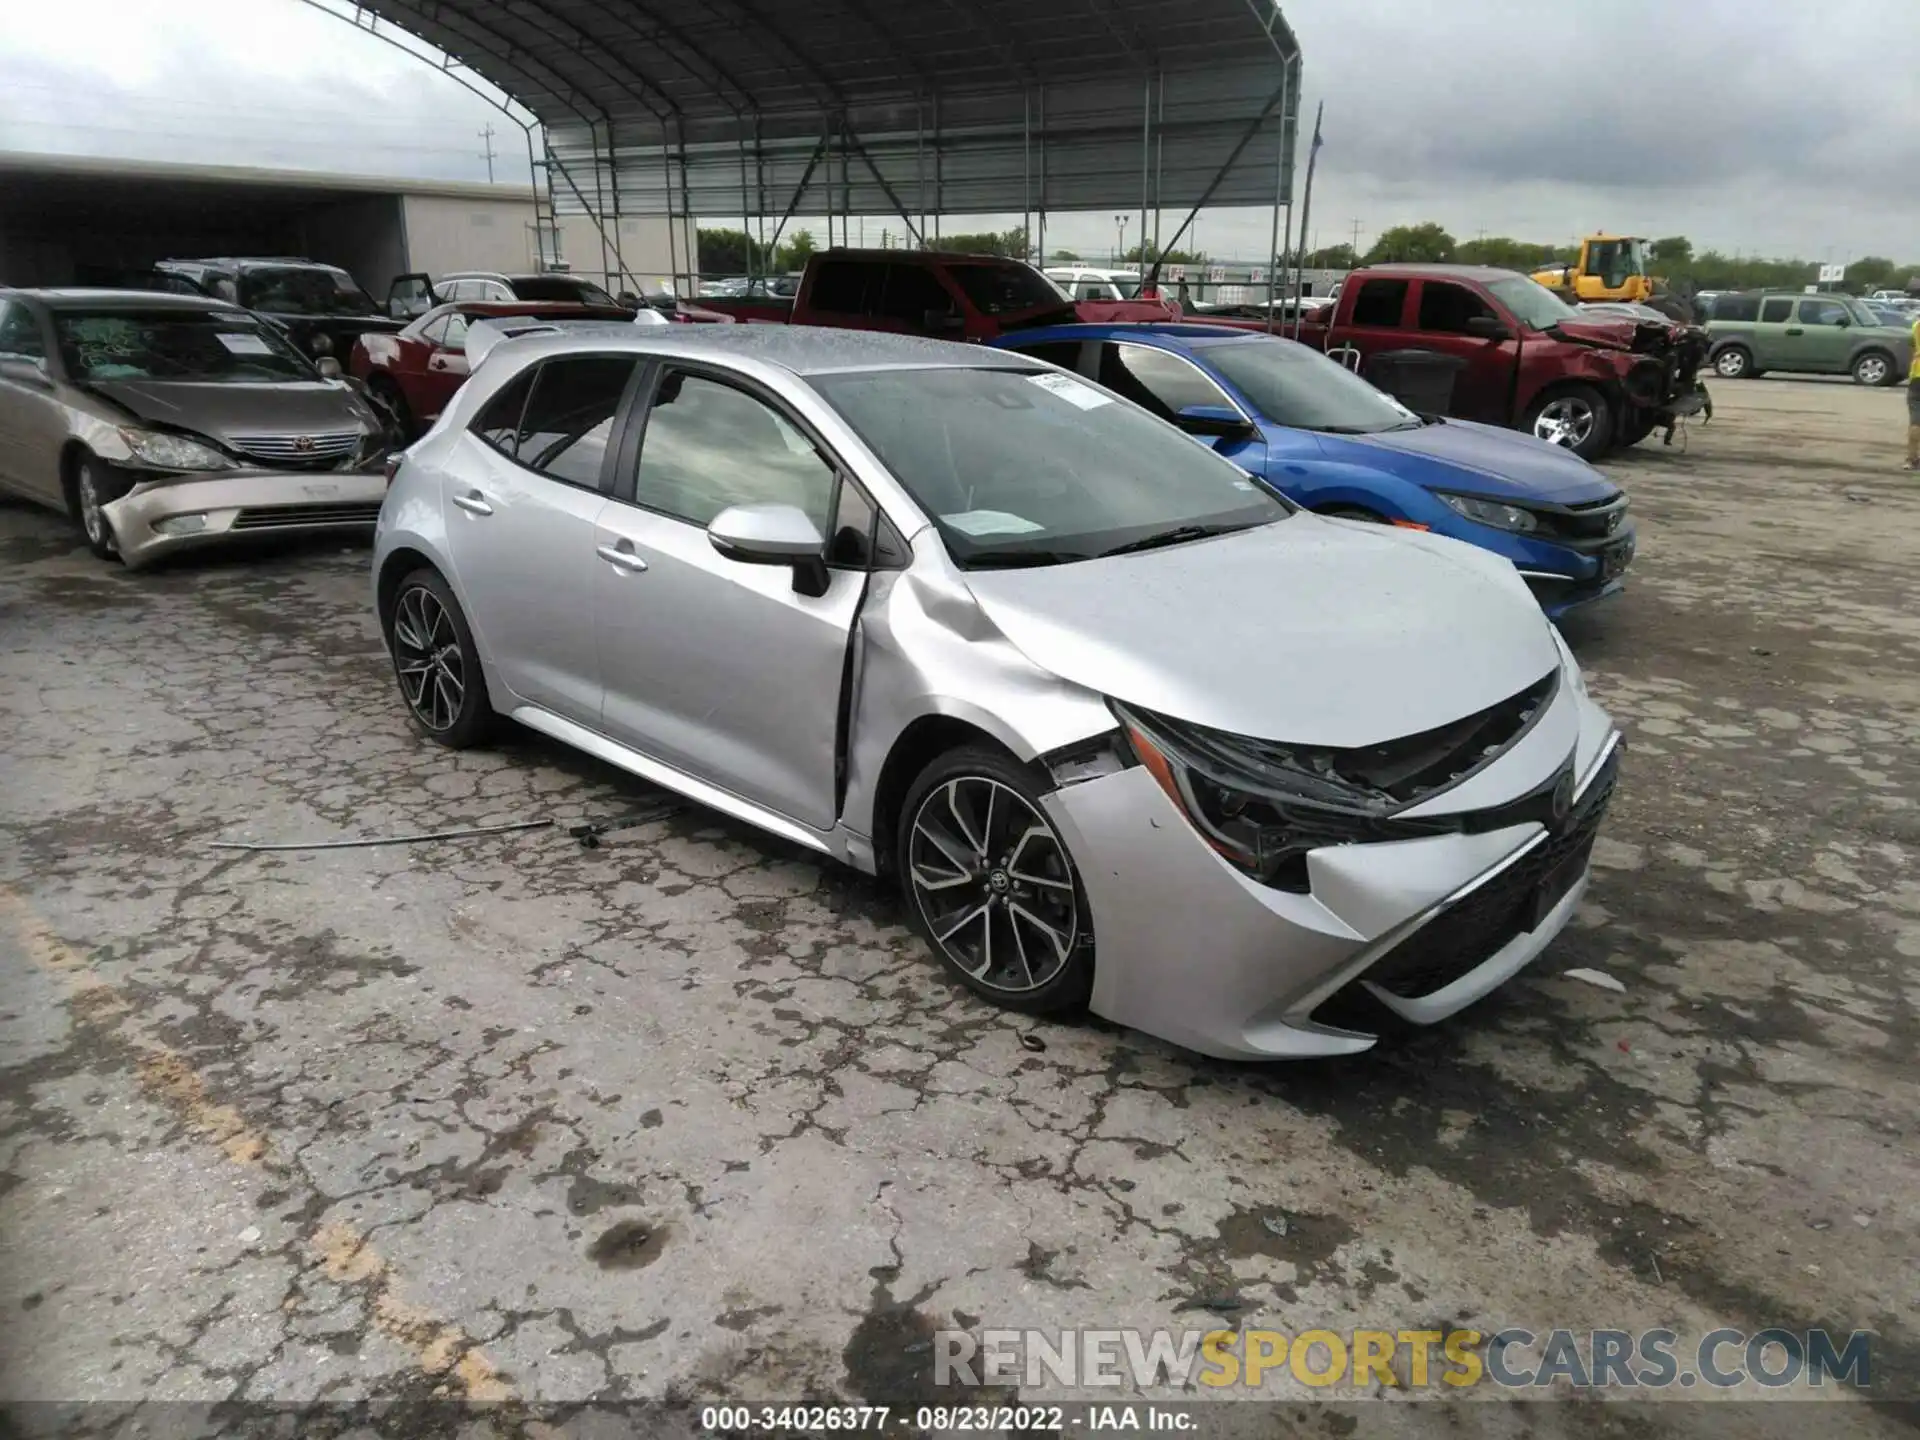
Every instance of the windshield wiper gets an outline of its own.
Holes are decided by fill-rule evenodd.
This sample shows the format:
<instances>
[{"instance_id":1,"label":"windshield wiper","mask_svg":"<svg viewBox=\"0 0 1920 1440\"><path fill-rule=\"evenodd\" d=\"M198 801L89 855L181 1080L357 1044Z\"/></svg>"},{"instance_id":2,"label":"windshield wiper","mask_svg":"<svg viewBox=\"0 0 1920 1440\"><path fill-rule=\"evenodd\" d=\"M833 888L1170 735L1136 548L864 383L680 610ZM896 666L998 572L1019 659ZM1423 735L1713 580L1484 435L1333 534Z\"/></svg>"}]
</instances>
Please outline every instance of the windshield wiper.
<instances>
[{"instance_id":1,"label":"windshield wiper","mask_svg":"<svg viewBox=\"0 0 1920 1440\"><path fill-rule=\"evenodd\" d=\"M976 569L999 568L1025 568L1049 566L1097 558L1089 553L1029 549L978 552L969 556L965 563L967 568Z\"/></svg>"},{"instance_id":2,"label":"windshield wiper","mask_svg":"<svg viewBox=\"0 0 1920 1440\"><path fill-rule=\"evenodd\" d=\"M1189 524L1154 533L1100 552L1102 558L1160 548L1253 528L1249 523L1229 524Z\"/></svg>"}]
</instances>

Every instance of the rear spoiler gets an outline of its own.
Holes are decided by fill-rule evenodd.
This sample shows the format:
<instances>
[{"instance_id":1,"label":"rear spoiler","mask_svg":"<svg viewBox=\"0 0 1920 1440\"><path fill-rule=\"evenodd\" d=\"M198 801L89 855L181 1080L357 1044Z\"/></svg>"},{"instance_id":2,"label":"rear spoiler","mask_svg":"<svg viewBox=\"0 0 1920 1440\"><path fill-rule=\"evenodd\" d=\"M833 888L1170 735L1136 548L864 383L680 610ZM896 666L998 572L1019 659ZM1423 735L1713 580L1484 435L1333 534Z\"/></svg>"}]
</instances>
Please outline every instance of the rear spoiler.
<instances>
[{"instance_id":1,"label":"rear spoiler","mask_svg":"<svg viewBox=\"0 0 1920 1440\"><path fill-rule=\"evenodd\" d=\"M596 319L557 319L530 321L524 318L480 319L471 324L465 337L465 351L470 371L476 370L501 342L525 336L562 333L595 332L618 334L629 332L635 325L646 326L667 325L668 321L656 312L642 309L631 322Z\"/></svg>"}]
</instances>

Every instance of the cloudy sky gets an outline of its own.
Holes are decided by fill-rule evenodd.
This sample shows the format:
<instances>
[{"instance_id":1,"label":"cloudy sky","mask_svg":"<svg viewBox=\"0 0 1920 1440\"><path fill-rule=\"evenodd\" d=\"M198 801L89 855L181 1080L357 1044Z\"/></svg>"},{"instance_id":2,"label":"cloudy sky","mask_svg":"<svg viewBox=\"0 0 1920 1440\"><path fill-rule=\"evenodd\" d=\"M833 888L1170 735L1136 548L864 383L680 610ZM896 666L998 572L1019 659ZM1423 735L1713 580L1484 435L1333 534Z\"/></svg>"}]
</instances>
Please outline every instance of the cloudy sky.
<instances>
[{"instance_id":1,"label":"cloudy sky","mask_svg":"<svg viewBox=\"0 0 1920 1440\"><path fill-rule=\"evenodd\" d=\"M1920 3L1910 0L1615 0L1593 6L1560 0L1284 0L1306 56L1307 104L1327 100L1326 139L1314 192L1314 242L1325 245L1401 223L1437 220L1463 239L1481 232L1555 241L1598 227L1649 235L1688 234L1698 247L1840 260L1872 252L1920 262ZM408 55L301 0L0 0L0 148L485 180L489 142L499 180L526 181L523 133L487 103ZM1255 257L1266 245L1266 212L1215 211L1201 218L1198 242L1211 253ZM1112 244L1111 216L1050 218L1047 240L1092 254Z\"/></svg>"}]
</instances>

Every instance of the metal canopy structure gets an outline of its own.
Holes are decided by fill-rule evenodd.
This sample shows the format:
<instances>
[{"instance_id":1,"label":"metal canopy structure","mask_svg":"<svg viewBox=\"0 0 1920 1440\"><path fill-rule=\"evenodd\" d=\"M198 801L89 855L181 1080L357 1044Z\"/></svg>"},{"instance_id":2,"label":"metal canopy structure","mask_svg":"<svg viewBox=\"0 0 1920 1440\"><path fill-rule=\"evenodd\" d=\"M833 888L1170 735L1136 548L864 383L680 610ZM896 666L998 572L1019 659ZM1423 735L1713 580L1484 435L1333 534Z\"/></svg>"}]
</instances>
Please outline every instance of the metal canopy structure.
<instances>
[{"instance_id":1,"label":"metal canopy structure","mask_svg":"<svg viewBox=\"0 0 1920 1440\"><path fill-rule=\"evenodd\" d=\"M803 214L900 217L912 243L932 244L941 214L1014 213L1106 210L1141 215L1140 237L1149 238L1149 216L1207 205L1284 205L1290 197L1301 71L1298 44L1273 0L906 0L692 0L356 0L360 15L387 21L441 49L528 108L543 124L554 209L610 222L627 215L787 218Z\"/></svg>"}]
</instances>

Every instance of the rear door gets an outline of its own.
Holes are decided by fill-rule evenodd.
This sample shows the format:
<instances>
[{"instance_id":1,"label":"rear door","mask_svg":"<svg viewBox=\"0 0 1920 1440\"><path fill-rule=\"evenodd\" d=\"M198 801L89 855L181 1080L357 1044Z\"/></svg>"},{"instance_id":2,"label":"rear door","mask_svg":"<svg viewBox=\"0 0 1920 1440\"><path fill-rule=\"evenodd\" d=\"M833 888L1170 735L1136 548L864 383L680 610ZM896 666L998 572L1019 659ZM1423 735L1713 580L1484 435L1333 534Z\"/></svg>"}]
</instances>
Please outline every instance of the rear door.
<instances>
[{"instance_id":1,"label":"rear door","mask_svg":"<svg viewBox=\"0 0 1920 1440\"><path fill-rule=\"evenodd\" d=\"M775 395L723 369L660 366L647 411L637 422L637 464L623 459L615 496L598 523L592 597L605 678L602 730L625 745L817 831L831 828L838 814L836 757L849 639L865 587L865 567L830 568L824 595L801 594L792 567L740 563L718 555L705 528L725 508L748 503L794 504L838 543L837 509L861 498L830 451Z\"/></svg>"},{"instance_id":2,"label":"rear door","mask_svg":"<svg viewBox=\"0 0 1920 1440\"><path fill-rule=\"evenodd\" d=\"M1797 340L1802 358L1801 368L1830 373L1846 372L1854 335L1851 314L1844 304L1831 298L1807 297L1798 302L1795 324L1801 332Z\"/></svg>"},{"instance_id":3,"label":"rear door","mask_svg":"<svg viewBox=\"0 0 1920 1440\"><path fill-rule=\"evenodd\" d=\"M1757 368L1798 369L1801 358L1800 342L1804 339L1804 328L1793 324L1794 298L1789 296L1769 296L1761 300L1757 319L1752 328L1752 342Z\"/></svg>"},{"instance_id":4,"label":"rear door","mask_svg":"<svg viewBox=\"0 0 1920 1440\"><path fill-rule=\"evenodd\" d=\"M1333 358L1359 373L1364 371L1368 358L1375 352L1404 345L1407 337L1412 287L1408 280L1396 277L1376 276L1362 281L1357 288L1343 328L1338 329L1338 341L1328 351Z\"/></svg>"},{"instance_id":5,"label":"rear door","mask_svg":"<svg viewBox=\"0 0 1920 1440\"><path fill-rule=\"evenodd\" d=\"M557 356L525 371L487 403L460 442L461 462L443 486L449 547L468 613L483 649L514 696L591 728L599 719L602 683L592 615L597 520L608 504L606 452L616 415L640 371L636 356Z\"/></svg>"}]
</instances>

